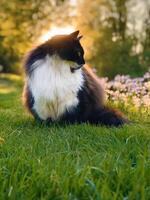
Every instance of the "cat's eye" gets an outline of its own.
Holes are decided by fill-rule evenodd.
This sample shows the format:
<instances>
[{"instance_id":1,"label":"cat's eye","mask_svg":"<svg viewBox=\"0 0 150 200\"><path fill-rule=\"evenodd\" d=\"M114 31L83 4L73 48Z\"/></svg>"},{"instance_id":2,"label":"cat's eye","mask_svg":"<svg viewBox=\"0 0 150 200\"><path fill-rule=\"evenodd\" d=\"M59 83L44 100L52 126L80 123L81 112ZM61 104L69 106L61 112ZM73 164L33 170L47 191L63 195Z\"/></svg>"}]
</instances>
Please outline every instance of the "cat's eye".
<instances>
[{"instance_id":1,"label":"cat's eye","mask_svg":"<svg viewBox=\"0 0 150 200\"><path fill-rule=\"evenodd\" d=\"M81 56L81 52L77 52L78 56L80 57Z\"/></svg>"}]
</instances>

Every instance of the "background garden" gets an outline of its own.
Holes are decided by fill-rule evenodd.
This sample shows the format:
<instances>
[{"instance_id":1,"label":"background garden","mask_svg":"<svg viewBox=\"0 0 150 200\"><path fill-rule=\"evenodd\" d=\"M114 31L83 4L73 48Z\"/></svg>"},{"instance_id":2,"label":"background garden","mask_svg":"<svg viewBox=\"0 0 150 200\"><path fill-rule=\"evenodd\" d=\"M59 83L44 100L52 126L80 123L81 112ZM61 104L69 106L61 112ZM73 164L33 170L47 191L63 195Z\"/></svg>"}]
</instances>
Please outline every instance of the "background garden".
<instances>
[{"instance_id":1,"label":"background garden","mask_svg":"<svg viewBox=\"0 0 150 200\"><path fill-rule=\"evenodd\" d=\"M89 64L96 69L99 75L104 76L113 77L117 74L130 74L133 76L137 76L142 75L148 68L150 64L150 0L102 0L45 0L41 1L37 0L12 0L8 2L5 0L1 0L0 5L0 63L2 72L6 72L21 73L21 60L26 51L27 51L34 45L40 43L40 37L54 27L61 27L66 28L70 26L74 29L79 29L84 36L83 41L82 41L86 51L86 59Z\"/></svg>"}]
</instances>

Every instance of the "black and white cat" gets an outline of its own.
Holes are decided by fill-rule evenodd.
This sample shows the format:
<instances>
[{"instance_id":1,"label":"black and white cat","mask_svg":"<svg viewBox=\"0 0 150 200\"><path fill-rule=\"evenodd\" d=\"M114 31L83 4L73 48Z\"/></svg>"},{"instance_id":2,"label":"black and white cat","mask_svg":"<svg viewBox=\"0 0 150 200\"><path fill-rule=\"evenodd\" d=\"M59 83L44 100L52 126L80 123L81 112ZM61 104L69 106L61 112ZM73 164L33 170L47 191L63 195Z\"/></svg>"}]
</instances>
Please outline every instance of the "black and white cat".
<instances>
[{"instance_id":1,"label":"black and white cat","mask_svg":"<svg viewBox=\"0 0 150 200\"><path fill-rule=\"evenodd\" d=\"M54 121L72 123L80 123L85 122L110 126L118 126L128 122L128 120L119 112L104 106L104 95L103 90L96 75L87 67L83 66L85 64L84 57L84 51L80 43L81 35L78 38L79 30L68 35L58 35L53 37L44 43L32 50L27 56L24 67L26 74L26 81L23 95L25 104L34 117L43 121L53 122Z\"/></svg>"}]
</instances>

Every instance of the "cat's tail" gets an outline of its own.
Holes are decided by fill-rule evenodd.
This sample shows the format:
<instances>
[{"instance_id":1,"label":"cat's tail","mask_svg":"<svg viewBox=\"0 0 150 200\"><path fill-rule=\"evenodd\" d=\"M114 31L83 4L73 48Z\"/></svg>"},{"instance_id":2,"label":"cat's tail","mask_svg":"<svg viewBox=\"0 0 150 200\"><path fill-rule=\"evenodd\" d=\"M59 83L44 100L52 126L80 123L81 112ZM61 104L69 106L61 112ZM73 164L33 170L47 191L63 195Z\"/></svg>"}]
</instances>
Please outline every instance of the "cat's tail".
<instances>
[{"instance_id":1,"label":"cat's tail","mask_svg":"<svg viewBox=\"0 0 150 200\"><path fill-rule=\"evenodd\" d=\"M98 109L94 112L92 114L89 119L89 122L94 124L98 124L108 126L114 126L116 127L121 126L125 124L130 123L130 121L124 116L123 115L120 111L107 107L102 107L104 108Z\"/></svg>"}]
</instances>

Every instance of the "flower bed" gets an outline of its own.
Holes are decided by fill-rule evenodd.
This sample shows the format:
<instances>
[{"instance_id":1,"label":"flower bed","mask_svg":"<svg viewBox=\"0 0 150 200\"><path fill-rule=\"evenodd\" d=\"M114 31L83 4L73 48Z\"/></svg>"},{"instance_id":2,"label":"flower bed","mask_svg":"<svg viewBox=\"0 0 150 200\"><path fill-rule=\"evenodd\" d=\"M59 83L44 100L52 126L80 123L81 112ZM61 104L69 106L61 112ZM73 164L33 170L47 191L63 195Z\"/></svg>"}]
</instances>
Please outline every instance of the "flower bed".
<instances>
[{"instance_id":1,"label":"flower bed","mask_svg":"<svg viewBox=\"0 0 150 200\"><path fill-rule=\"evenodd\" d=\"M108 80L108 78L102 78L101 81L102 81L106 91L106 98L109 100L114 102L115 103L121 103L127 105L129 104L139 108L139 107L143 106L146 108L150 107L150 69L148 72L143 75L143 77L133 78L132 78L128 75L118 75L111 81Z\"/></svg>"}]
</instances>

